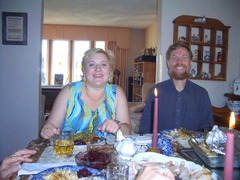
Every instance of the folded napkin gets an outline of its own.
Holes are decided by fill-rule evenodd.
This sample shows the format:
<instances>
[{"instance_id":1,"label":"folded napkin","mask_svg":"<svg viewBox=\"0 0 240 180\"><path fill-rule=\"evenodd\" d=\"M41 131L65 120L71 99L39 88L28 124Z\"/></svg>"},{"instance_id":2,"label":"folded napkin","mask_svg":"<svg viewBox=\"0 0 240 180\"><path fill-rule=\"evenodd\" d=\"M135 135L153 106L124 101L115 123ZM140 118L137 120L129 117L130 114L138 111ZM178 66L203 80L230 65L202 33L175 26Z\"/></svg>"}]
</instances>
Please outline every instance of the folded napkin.
<instances>
[{"instance_id":1,"label":"folded napkin","mask_svg":"<svg viewBox=\"0 0 240 180\"><path fill-rule=\"evenodd\" d=\"M20 170L18 172L18 176L23 175L29 175L36 174L40 172L50 168L63 166L66 165L72 165L76 166L76 163L74 162L62 162L58 163L23 163Z\"/></svg>"}]
</instances>

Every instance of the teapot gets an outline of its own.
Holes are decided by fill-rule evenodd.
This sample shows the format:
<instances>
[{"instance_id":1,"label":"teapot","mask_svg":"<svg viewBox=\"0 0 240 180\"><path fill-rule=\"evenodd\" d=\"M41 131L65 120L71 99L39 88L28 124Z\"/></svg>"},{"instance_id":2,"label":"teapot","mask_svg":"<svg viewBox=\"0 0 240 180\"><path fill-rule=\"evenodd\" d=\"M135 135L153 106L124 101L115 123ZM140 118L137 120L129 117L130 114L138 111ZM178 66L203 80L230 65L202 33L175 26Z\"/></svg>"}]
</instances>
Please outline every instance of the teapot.
<instances>
[{"instance_id":1,"label":"teapot","mask_svg":"<svg viewBox=\"0 0 240 180\"><path fill-rule=\"evenodd\" d=\"M114 147L117 152L122 159L125 159L130 160L133 155L137 152L137 148L135 144L131 139L127 139L124 137L123 136L121 130L118 130L117 135L116 133L116 138L117 142L114 145Z\"/></svg>"}]
</instances>

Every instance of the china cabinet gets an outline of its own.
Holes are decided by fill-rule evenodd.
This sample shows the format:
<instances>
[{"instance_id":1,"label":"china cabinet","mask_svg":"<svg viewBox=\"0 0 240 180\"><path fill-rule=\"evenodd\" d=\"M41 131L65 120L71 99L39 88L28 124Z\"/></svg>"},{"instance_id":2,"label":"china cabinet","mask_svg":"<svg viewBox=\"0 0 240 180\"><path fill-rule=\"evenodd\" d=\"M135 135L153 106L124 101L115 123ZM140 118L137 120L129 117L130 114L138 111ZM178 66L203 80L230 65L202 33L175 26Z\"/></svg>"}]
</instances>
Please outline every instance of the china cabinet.
<instances>
[{"instance_id":1,"label":"china cabinet","mask_svg":"<svg viewBox=\"0 0 240 180\"><path fill-rule=\"evenodd\" d=\"M207 80L211 80L226 81L227 70L228 44L228 38L229 30L230 26L226 26L220 21L216 19L201 17L183 15L178 17L173 20L174 27L173 38L173 42L175 43L179 41L182 41L188 44L191 49L193 53L193 61L192 66L190 70L190 75L192 79Z\"/></svg>"}]
</instances>

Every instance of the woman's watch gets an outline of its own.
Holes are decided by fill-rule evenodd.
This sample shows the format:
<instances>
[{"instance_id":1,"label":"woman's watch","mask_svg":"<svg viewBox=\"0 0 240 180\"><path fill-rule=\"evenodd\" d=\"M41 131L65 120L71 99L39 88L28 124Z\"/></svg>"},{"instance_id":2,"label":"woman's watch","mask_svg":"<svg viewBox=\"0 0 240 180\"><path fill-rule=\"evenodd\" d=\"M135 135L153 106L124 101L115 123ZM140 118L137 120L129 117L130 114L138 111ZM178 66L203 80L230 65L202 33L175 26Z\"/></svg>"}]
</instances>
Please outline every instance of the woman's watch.
<instances>
[{"instance_id":1,"label":"woman's watch","mask_svg":"<svg viewBox=\"0 0 240 180\"><path fill-rule=\"evenodd\" d=\"M115 120L118 125L119 125L119 129L121 129L122 125L122 123L120 121L116 120Z\"/></svg>"}]
</instances>

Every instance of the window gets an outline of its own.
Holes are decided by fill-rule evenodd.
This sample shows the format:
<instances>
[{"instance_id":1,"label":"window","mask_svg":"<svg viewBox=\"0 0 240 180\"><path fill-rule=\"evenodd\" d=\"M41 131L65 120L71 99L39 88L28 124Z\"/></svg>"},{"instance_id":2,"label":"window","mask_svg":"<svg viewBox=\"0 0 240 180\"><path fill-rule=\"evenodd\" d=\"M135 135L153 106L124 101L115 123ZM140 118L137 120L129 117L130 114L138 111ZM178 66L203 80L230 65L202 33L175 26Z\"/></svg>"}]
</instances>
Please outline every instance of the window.
<instances>
[{"instance_id":1,"label":"window","mask_svg":"<svg viewBox=\"0 0 240 180\"><path fill-rule=\"evenodd\" d=\"M81 62L85 51L87 50L94 47L99 48L105 49L105 41L83 41L77 40L73 41L61 40L43 40L42 43L42 85L54 85L54 80L55 74L62 74L63 76L63 85L64 85L70 82L78 81L82 79L82 71ZM52 52L51 56L48 52ZM91 46L92 44L94 46L92 47Z\"/></svg>"},{"instance_id":2,"label":"window","mask_svg":"<svg viewBox=\"0 0 240 180\"><path fill-rule=\"evenodd\" d=\"M68 72L69 66L69 42L67 41L58 40L54 40L53 43L53 47L52 52L53 52L52 56L51 67L51 84L54 84L54 80L55 74L63 74L63 85L67 83L69 78L69 70Z\"/></svg>"},{"instance_id":3,"label":"window","mask_svg":"<svg viewBox=\"0 0 240 180\"><path fill-rule=\"evenodd\" d=\"M74 60L73 67L73 81L78 81L82 79L82 65L81 67L82 58L84 54L84 52L90 48L90 41L74 41L74 51L73 62Z\"/></svg>"},{"instance_id":4,"label":"window","mask_svg":"<svg viewBox=\"0 0 240 180\"><path fill-rule=\"evenodd\" d=\"M47 40L43 40L42 43L42 63L41 78L41 83L42 85L46 85L48 81L48 71L47 66L48 68L47 64L48 60L47 52L48 46L48 42Z\"/></svg>"}]
</instances>

